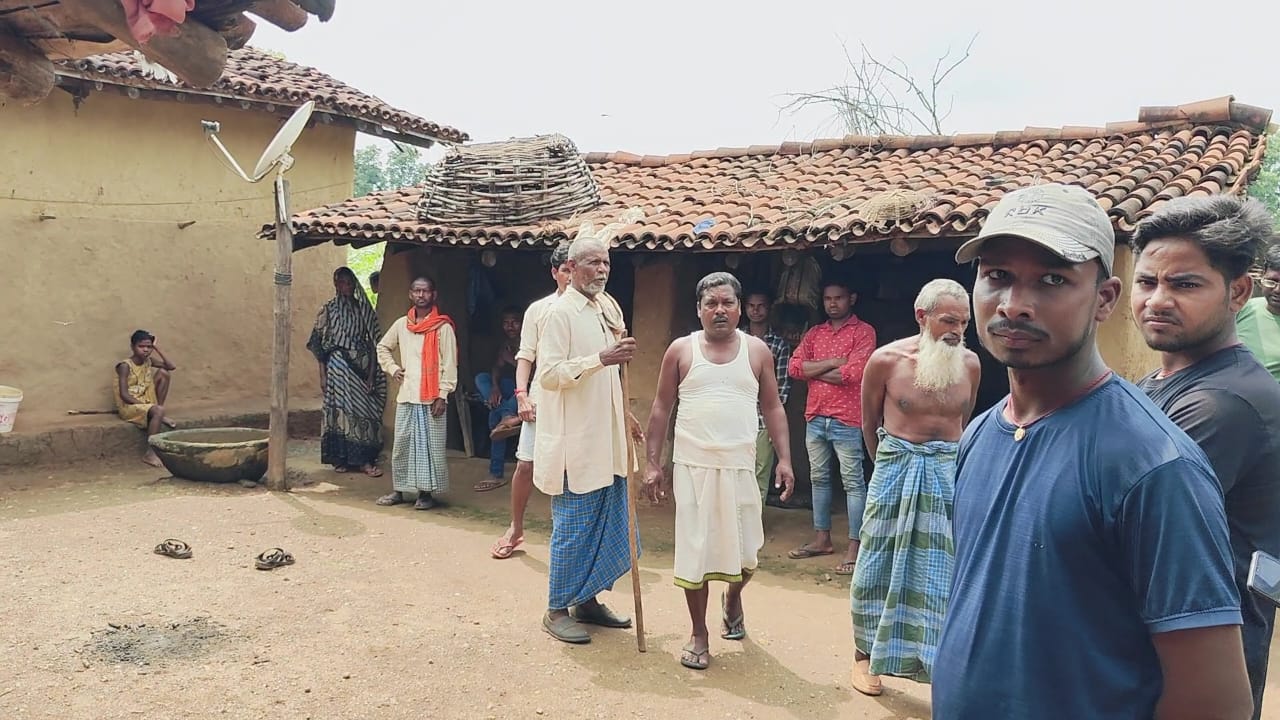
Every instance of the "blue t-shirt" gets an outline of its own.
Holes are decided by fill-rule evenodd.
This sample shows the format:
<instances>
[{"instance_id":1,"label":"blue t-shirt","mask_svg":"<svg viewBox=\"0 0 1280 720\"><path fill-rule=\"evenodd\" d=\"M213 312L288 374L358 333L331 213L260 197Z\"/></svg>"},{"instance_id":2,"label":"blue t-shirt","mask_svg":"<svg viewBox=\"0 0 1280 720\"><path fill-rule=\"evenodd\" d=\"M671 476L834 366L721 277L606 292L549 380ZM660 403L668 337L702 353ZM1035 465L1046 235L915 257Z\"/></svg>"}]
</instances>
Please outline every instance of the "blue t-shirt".
<instances>
[{"instance_id":1,"label":"blue t-shirt","mask_svg":"<svg viewBox=\"0 0 1280 720\"><path fill-rule=\"evenodd\" d=\"M1084 398L1030 426L1021 442L1013 440L1014 427L1001 416L1007 399L980 416L966 429L960 445L954 503L955 574L933 676L933 717L937 720L1150 718L1162 690L1162 675L1150 634L1241 623L1221 491L1203 452L1132 384L1114 377Z\"/></svg>"}]
</instances>

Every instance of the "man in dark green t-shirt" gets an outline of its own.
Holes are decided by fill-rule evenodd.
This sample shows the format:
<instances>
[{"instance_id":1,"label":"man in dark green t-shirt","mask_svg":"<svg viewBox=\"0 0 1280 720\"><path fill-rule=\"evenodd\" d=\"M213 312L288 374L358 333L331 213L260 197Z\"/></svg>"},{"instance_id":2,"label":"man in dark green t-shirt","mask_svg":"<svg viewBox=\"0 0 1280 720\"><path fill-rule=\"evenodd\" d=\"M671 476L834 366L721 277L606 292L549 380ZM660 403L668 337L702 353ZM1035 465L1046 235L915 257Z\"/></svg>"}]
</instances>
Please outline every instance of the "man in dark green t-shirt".
<instances>
[{"instance_id":1,"label":"man in dark green t-shirt","mask_svg":"<svg viewBox=\"0 0 1280 720\"><path fill-rule=\"evenodd\" d=\"M1236 317L1237 333L1241 342L1250 350L1276 380L1280 382L1280 239L1270 245L1264 252L1264 273L1258 282L1262 286L1263 296L1247 301Z\"/></svg>"}]
</instances>

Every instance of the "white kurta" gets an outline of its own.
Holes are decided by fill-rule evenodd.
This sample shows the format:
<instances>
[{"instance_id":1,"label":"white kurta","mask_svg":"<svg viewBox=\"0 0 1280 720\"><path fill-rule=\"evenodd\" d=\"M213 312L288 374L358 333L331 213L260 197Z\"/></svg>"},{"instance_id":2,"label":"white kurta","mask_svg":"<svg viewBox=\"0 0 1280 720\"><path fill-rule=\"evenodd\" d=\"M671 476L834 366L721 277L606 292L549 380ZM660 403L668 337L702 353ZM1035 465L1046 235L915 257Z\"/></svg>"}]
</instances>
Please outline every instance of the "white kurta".
<instances>
[{"instance_id":1,"label":"white kurta","mask_svg":"<svg viewBox=\"0 0 1280 720\"><path fill-rule=\"evenodd\" d=\"M541 390L538 402L534 459L534 485L545 494L560 495L566 486L574 494L583 494L610 486L616 476L627 475L626 432L619 366L603 366L598 355L616 342L623 329L621 312L614 300L601 292L594 301L570 286L547 311L537 350Z\"/></svg>"},{"instance_id":2,"label":"white kurta","mask_svg":"<svg viewBox=\"0 0 1280 720\"><path fill-rule=\"evenodd\" d=\"M407 317L402 315L391 326L377 345L376 351L379 364L389 377L402 368L405 374L396 398L397 403L424 403L421 398L423 335L414 333L407 328ZM456 335L452 326L446 323L437 330L438 340L439 397L447 400L448 395L455 389L457 382L457 346ZM396 362L397 349L403 366Z\"/></svg>"},{"instance_id":3,"label":"white kurta","mask_svg":"<svg viewBox=\"0 0 1280 720\"><path fill-rule=\"evenodd\" d=\"M678 389L678 403L673 446L673 493L676 504L674 577L676 585L688 589L700 589L708 580L741 581L743 571L755 570L764 540L759 489L755 477L755 459L759 382L749 362L748 336L738 331L739 349L733 360L723 364L709 362L702 351L702 332L690 335L692 362Z\"/></svg>"}]
</instances>

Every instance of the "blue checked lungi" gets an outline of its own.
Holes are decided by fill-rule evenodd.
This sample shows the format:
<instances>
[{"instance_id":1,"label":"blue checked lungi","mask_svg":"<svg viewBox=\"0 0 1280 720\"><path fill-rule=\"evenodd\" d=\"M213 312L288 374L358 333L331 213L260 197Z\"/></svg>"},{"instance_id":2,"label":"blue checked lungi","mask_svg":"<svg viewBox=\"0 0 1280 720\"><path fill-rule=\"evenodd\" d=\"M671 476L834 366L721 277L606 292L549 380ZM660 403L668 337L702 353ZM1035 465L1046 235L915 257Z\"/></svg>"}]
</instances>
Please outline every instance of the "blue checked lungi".
<instances>
[{"instance_id":1,"label":"blue checked lungi","mask_svg":"<svg viewBox=\"0 0 1280 720\"><path fill-rule=\"evenodd\" d=\"M550 546L548 608L554 610L568 609L588 601L609 588L630 569L628 523L627 480L616 475L611 486L583 494L575 494L565 488L562 494L550 497L553 525Z\"/></svg>"},{"instance_id":2,"label":"blue checked lungi","mask_svg":"<svg viewBox=\"0 0 1280 720\"><path fill-rule=\"evenodd\" d=\"M880 675L891 675L929 683L948 600L954 561L952 521L958 443L943 441L915 444L890 436L882 428L878 430L879 443L860 536L860 548L850 588L854 640L857 650L870 656L870 673Z\"/></svg>"},{"instance_id":3,"label":"blue checked lungi","mask_svg":"<svg viewBox=\"0 0 1280 720\"><path fill-rule=\"evenodd\" d=\"M392 485L396 492L444 492L448 490L449 482L446 453L447 416L432 417L429 405L403 402L397 404L392 455Z\"/></svg>"}]
</instances>

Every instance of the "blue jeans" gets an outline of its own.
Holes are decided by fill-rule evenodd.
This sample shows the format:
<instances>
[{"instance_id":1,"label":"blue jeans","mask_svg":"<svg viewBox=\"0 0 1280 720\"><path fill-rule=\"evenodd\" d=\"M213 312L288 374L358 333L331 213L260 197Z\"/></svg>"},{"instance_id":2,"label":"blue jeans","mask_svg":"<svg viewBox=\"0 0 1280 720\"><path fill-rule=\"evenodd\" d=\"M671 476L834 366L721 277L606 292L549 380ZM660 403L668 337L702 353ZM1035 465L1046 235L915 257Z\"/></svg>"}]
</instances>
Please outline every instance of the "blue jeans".
<instances>
[{"instance_id":1,"label":"blue jeans","mask_svg":"<svg viewBox=\"0 0 1280 720\"><path fill-rule=\"evenodd\" d=\"M497 426L505 417L517 415L517 404L515 396L515 381L509 378L501 378L499 384L502 400L498 406L490 410L488 424L490 430ZM507 438L491 441L489 474L494 477L503 477L507 443ZM490 373L480 373L475 378L475 384L478 392L487 403L493 388L493 382Z\"/></svg>"},{"instance_id":2,"label":"blue jeans","mask_svg":"<svg viewBox=\"0 0 1280 720\"><path fill-rule=\"evenodd\" d=\"M833 494L830 477L830 462L833 451L838 461L842 485L846 495L849 530L849 540L859 540L867 493L863 470L864 444L860 428L845 424L833 418L818 416L806 423L806 445L810 466L814 528L820 531L831 531L831 503Z\"/></svg>"}]
</instances>

